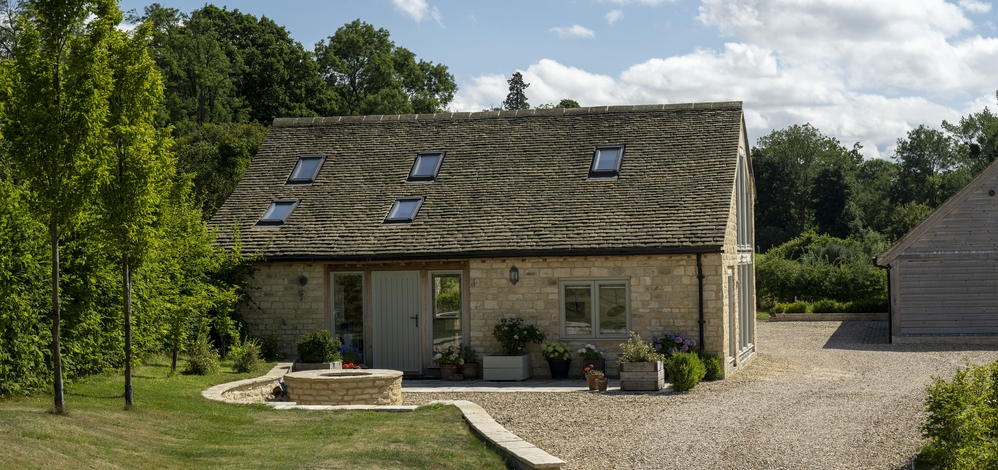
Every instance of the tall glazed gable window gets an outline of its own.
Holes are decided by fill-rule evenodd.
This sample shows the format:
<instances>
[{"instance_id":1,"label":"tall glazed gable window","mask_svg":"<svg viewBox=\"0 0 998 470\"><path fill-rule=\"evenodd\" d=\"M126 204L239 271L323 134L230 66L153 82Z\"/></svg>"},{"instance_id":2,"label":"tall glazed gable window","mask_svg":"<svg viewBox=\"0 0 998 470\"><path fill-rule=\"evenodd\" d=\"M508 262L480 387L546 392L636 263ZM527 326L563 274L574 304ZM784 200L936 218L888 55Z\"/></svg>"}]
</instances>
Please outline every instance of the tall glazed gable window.
<instances>
[{"instance_id":1,"label":"tall glazed gable window","mask_svg":"<svg viewBox=\"0 0 998 470\"><path fill-rule=\"evenodd\" d=\"M274 200L259 220L257 226L279 226L284 224L297 206L299 202L298 200Z\"/></svg>"},{"instance_id":2,"label":"tall glazed gable window","mask_svg":"<svg viewBox=\"0 0 998 470\"><path fill-rule=\"evenodd\" d=\"M589 175L590 178L605 178L616 177L620 175L621 168L624 151L624 145L609 145L607 146L599 146L595 149Z\"/></svg>"},{"instance_id":3,"label":"tall glazed gable window","mask_svg":"<svg viewBox=\"0 0 998 470\"><path fill-rule=\"evenodd\" d=\"M416 182L435 181L443 160L445 153L441 151L436 151L432 152L422 152L418 153L415 159L409 175L407 181L412 182Z\"/></svg>"},{"instance_id":4,"label":"tall glazed gable window","mask_svg":"<svg viewBox=\"0 0 998 470\"><path fill-rule=\"evenodd\" d=\"M563 280L560 284L562 338L626 338L630 327L629 292L629 279L606 279L604 280Z\"/></svg>"},{"instance_id":5,"label":"tall glazed gable window","mask_svg":"<svg viewBox=\"0 0 998 470\"><path fill-rule=\"evenodd\" d=\"M300 157L286 183L288 185L301 185L312 184L315 180L325 160L325 156L321 155L307 155Z\"/></svg>"}]
</instances>

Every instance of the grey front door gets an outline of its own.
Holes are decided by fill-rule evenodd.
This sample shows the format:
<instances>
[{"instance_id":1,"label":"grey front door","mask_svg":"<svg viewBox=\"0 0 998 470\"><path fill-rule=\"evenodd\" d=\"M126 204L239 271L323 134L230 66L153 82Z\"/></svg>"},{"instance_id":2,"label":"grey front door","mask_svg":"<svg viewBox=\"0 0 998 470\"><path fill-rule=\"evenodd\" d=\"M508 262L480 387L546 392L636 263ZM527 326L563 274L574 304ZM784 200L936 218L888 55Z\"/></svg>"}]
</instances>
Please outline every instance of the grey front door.
<instances>
[{"instance_id":1,"label":"grey front door","mask_svg":"<svg viewBox=\"0 0 998 470\"><path fill-rule=\"evenodd\" d=\"M420 283L418 271L373 272L373 279L373 363L375 368L400 370L404 372L421 373L422 369L420 333Z\"/></svg>"}]
</instances>

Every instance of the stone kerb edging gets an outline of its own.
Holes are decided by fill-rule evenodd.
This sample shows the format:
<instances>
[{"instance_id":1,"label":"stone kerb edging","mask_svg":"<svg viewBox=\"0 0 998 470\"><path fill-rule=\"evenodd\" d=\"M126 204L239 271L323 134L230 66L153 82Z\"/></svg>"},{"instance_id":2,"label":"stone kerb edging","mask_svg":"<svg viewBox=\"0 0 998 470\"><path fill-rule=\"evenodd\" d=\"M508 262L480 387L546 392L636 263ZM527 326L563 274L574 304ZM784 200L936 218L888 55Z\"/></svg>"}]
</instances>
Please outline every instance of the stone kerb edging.
<instances>
[{"instance_id":1,"label":"stone kerb edging","mask_svg":"<svg viewBox=\"0 0 998 470\"><path fill-rule=\"evenodd\" d=\"M203 391L202 396L211 400L232 403L247 403L246 398L253 398L252 402L264 402L263 397L267 396L278 383L281 378L290 370L292 362L279 363L263 376L215 385ZM260 393L260 400L255 399L257 393Z\"/></svg>"},{"instance_id":2,"label":"stone kerb edging","mask_svg":"<svg viewBox=\"0 0 998 470\"><path fill-rule=\"evenodd\" d=\"M561 468L566 467L566 462L548 453L510 432L498 423L480 406L470 401L464 400L446 400L430 402L439 404L456 406L461 410L465 419L474 432L483 438L489 446L493 448L501 454L510 466L516 469Z\"/></svg>"},{"instance_id":3,"label":"stone kerb edging","mask_svg":"<svg viewBox=\"0 0 998 470\"><path fill-rule=\"evenodd\" d=\"M889 317L887 313L770 313L769 321L775 322L782 321L888 321Z\"/></svg>"}]
</instances>

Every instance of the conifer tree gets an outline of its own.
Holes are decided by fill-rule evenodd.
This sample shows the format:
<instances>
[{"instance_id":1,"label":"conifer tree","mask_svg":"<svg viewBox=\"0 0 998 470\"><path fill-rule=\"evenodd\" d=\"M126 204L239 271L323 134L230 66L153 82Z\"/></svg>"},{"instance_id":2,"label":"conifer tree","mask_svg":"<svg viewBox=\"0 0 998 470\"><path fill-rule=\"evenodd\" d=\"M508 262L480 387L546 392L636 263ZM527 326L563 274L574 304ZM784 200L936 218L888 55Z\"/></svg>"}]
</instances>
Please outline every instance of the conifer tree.
<instances>
[{"instance_id":1,"label":"conifer tree","mask_svg":"<svg viewBox=\"0 0 998 470\"><path fill-rule=\"evenodd\" d=\"M529 83L525 83L522 76L519 72L515 72L507 82L509 85L509 92L506 99L502 103L504 109L511 110L529 109L530 106L525 95L524 90L529 87Z\"/></svg>"}]
</instances>

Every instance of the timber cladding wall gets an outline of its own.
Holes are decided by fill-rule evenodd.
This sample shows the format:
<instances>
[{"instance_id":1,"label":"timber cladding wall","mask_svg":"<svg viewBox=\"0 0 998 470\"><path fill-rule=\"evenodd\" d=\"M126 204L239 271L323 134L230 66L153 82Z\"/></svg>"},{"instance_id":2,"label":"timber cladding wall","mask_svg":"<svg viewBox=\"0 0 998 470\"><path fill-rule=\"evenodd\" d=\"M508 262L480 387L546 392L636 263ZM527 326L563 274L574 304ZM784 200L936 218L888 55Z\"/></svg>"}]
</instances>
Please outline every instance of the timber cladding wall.
<instances>
[{"instance_id":1,"label":"timber cladding wall","mask_svg":"<svg viewBox=\"0 0 998 470\"><path fill-rule=\"evenodd\" d=\"M890 299L892 319L892 340L901 342L998 343L998 229L998 161L986 169L964 188L941 206L897 243L876 258L879 266L890 266Z\"/></svg>"}]
</instances>

